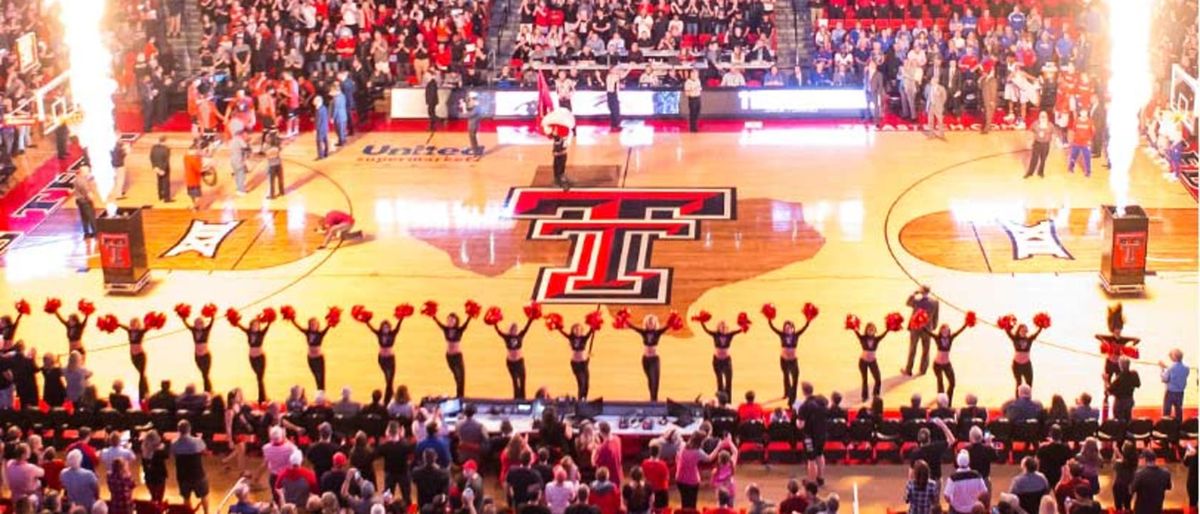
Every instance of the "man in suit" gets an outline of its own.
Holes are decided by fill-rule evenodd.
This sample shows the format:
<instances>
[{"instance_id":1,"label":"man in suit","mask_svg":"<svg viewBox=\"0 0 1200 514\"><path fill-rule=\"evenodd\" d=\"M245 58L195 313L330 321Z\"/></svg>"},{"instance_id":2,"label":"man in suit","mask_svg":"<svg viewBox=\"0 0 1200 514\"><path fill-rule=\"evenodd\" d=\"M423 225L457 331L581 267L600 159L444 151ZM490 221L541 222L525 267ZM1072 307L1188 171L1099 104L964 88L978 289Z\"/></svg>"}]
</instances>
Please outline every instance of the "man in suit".
<instances>
[{"instance_id":1,"label":"man in suit","mask_svg":"<svg viewBox=\"0 0 1200 514\"><path fill-rule=\"evenodd\" d=\"M924 311L928 317L927 323L920 327L910 327L910 343L906 365L901 371L902 375L911 376L918 343L920 343L921 349L920 375L926 374L929 358L929 349L931 338L928 331L936 330L938 323L939 302L930 293L930 287L923 285L907 299L906 303L912 310L912 316L918 311ZM940 84L933 82L930 86L931 91ZM944 87L942 93L942 100L944 103ZM931 112L931 124L933 116Z\"/></svg>"},{"instance_id":2,"label":"man in suit","mask_svg":"<svg viewBox=\"0 0 1200 514\"><path fill-rule=\"evenodd\" d=\"M347 104L347 108L348 120L353 120L352 116L359 111L357 106L358 100L357 96L358 86L354 79L345 70L338 73L339 86L342 94ZM348 135L353 135L354 131L354 123L348 123L347 130Z\"/></svg>"},{"instance_id":3,"label":"man in suit","mask_svg":"<svg viewBox=\"0 0 1200 514\"><path fill-rule=\"evenodd\" d=\"M330 89L332 111L332 115L337 135L337 146L341 147L346 144L347 132L347 128L349 121L349 112L347 102L347 97L342 92L341 88L335 85Z\"/></svg>"},{"instance_id":4,"label":"man in suit","mask_svg":"<svg viewBox=\"0 0 1200 514\"><path fill-rule=\"evenodd\" d=\"M434 133L437 120L436 108L439 102L438 93L438 84L436 75L429 71L425 78L425 102L427 106L427 113L429 121L429 131Z\"/></svg>"},{"instance_id":5,"label":"man in suit","mask_svg":"<svg viewBox=\"0 0 1200 514\"><path fill-rule=\"evenodd\" d=\"M947 100L946 105L952 114L957 117L961 117L964 100L963 90L964 86L963 72L960 68L957 60L949 60L943 76L943 83L947 92Z\"/></svg>"},{"instance_id":6,"label":"man in suit","mask_svg":"<svg viewBox=\"0 0 1200 514\"><path fill-rule=\"evenodd\" d=\"M884 79L883 74L878 68L874 60L868 62L864 84L867 106L869 120L873 121L877 127L881 125L882 117L882 109L884 97Z\"/></svg>"},{"instance_id":7,"label":"man in suit","mask_svg":"<svg viewBox=\"0 0 1200 514\"><path fill-rule=\"evenodd\" d=\"M939 81L931 81L927 87L926 98L926 103L929 131L931 135L944 139L944 115L947 98L947 90Z\"/></svg>"},{"instance_id":8,"label":"man in suit","mask_svg":"<svg viewBox=\"0 0 1200 514\"><path fill-rule=\"evenodd\" d=\"M157 180L157 191L159 200L168 203L172 202L170 187L170 149L166 146L166 136L160 136L157 142L152 147L150 154L151 165L155 172Z\"/></svg>"},{"instance_id":9,"label":"man in suit","mask_svg":"<svg viewBox=\"0 0 1200 514\"><path fill-rule=\"evenodd\" d=\"M96 222L95 199L99 197L96 191L91 172L89 167L85 166L80 168L76 175L73 183L74 187L74 198L80 217L82 233L85 239L96 237Z\"/></svg>"},{"instance_id":10,"label":"man in suit","mask_svg":"<svg viewBox=\"0 0 1200 514\"><path fill-rule=\"evenodd\" d=\"M993 118L997 108L998 94L998 83L995 71L995 67L989 62L985 62L982 68L983 72L979 82L982 102L981 118L981 133L987 134L992 126Z\"/></svg>"},{"instance_id":11,"label":"man in suit","mask_svg":"<svg viewBox=\"0 0 1200 514\"><path fill-rule=\"evenodd\" d=\"M317 94L313 100L315 112L315 129L317 153L318 153L317 160L325 159L328 155L328 140L329 118L328 110L324 103L323 98Z\"/></svg>"}]
</instances>

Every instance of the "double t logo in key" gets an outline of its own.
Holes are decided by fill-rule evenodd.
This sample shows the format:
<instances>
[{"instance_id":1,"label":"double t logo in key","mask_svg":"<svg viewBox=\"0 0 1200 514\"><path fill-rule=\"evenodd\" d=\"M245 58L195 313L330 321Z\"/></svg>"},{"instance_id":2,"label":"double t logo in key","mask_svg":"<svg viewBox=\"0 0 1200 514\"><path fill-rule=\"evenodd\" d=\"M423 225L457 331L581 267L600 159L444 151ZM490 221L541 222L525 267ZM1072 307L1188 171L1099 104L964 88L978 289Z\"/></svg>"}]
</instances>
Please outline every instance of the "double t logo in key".
<instances>
[{"instance_id":1,"label":"double t logo in key","mask_svg":"<svg viewBox=\"0 0 1200 514\"><path fill-rule=\"evenodd\" d=\"M568 190L531 187L511 189L506 204L512 218L532 221L527 238L531 240L571 240L571 252L566 266L542 268L533 295L534 300L547 303L618 304L664 304L670 302L671 268L654 268L650 260L655 240L699 240L702 220L733 220L736 215L735 190L731 188L589 188Z\"/></svg>"}]
</instances>

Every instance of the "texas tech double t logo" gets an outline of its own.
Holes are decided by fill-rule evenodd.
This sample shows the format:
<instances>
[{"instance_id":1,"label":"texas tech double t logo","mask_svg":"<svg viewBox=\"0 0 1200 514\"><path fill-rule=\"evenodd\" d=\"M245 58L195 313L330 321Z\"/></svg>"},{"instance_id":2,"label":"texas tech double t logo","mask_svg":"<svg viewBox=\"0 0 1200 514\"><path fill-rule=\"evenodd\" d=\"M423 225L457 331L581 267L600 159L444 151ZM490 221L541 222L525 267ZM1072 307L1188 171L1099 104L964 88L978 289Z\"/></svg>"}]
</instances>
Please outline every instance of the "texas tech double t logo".
<instances>
[{"instance_id":1,"label":"texas tech double t logo","mask_svg":"<svg viewBox=\"0 0 1200 514\"><path fill-rule=\"evenodd\" d=\"M536 301L550 303L628 303L659 304L668 303L672 270L668 268L654 268L650 261L655 240L696 240L700 236L700 220L732 220L735 216L735 190L731 188L640 189L602 188L575 189L568 191L555 188L531 188L511 188L506 204L513 218L532 221L527 238L531 240L571 240L571 252L566 266L542 268L533 295Z\"/></svg>"}]
</instances>

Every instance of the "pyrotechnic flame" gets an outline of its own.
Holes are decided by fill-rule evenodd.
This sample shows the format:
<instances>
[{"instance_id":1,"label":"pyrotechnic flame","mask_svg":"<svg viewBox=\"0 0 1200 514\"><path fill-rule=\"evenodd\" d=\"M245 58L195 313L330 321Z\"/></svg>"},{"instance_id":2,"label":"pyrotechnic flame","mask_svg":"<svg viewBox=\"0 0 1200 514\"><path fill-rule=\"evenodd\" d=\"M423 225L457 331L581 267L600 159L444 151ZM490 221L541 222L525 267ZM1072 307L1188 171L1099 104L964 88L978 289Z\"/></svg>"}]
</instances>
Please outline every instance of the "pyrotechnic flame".
<instances>
[{"instance_id":1,"label":"pyrotechnic flame","mask_svg":"<svg viewBox=\"0 0 1200 514\"><path fill-rule=\"evenodd\" d=\"M63 25L64 42L69 51L69 75L72 98L82 114L82 119L76 129L80 144L86 149L97 191L102 199L107 199L114 185L115 176L111 161L111 152L117 141L115 129L113 96L116 91L116 84L112 76L112 56L105 43L101 27L107 4L106 0L45 0L48 6L57 3L59 8L59 18Z\"/></svg>"},{"instance_id":2,"label":"pyrotechnic flame","mask_svg":"<svg viewBox=\"0 0 1200 514\"><path fill-rule=\"evenodd\" d=\"M1139 112L1148 103L1152 91L1149 48L1151 25L1151 13L1156 8L1157 0L1107 0L1109 7L1110 67L1111 73L1108 86L1111 96L1107 124L1110 132L1109 153L1112 164L1110 176L1110 185L1118 215L1122 215L1126 206L1130 203L1129 194L1130 171L1140 139L1139 130Z\"/></svg>"}]
</instances>

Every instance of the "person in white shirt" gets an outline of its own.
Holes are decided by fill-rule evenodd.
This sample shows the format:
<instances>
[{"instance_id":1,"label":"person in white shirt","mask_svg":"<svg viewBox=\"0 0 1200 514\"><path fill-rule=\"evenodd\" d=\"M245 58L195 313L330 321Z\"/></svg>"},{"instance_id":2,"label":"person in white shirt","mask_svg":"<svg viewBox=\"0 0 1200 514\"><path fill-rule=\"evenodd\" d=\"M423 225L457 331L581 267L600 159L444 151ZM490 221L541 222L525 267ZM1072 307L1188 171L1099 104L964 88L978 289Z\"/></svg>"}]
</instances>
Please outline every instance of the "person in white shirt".
<instances>
[{"instance_id":1,"label":"person in white shirt","mask_svg":"<svg viewBox=\"0 0 1200 514\"><path fill-rule=\"evenodd\" d=\"M605 79L605 85L607 105L609 111L610 123L610 129L615 130L620 129L620 111L619 92L621 87L621 81L627 73L618 66L613 66L609 71Z\"/></svg>"},{"instance_id":2,"label":"person in white shirt","mask_svg":"<svg viewBox=\"0 0 1200 514\"><path fill-rule=\"evenodd\" d=\"M721 87L742 87L746 85L745 79L740 69L736 67L731 67L723 76L721 82Z\"/></svg>"},{"instance_id":3,"label":"person in white shirt","mask_svg":"<svg viewBox=\"0 0 1200 514\"><path fill-rule=\"evenodd\" d=\"M958 451L956 458L956 471L947 478L943 490L943 495L949 504L949 514L970 514L976 503L981 501L988 493L988 485L978 473L970 468L970 456L966 449Z\"/></svg>"},{"instance_id":4,"label":"person in white shirt","mask_svg":"<svg viewBox=\"0 0 1200 514\"><path fill-rule=\"evenodd\" d=\"M567 509L575 499L577 484L568 480L566 472L563 468L559 467L554 470L554 480L546 484L544 490L544 498L547 506L552 514L564 514Z\"/></svg>"},{"instance_id":5,"label":"person in white shirt","mask_svg":"<svg viewBox=\"0 0 1200 514\"><path fill-rule=\"evenodd\" d=\"M702 85L700 81L698 70L691 70L687 79L684 83L683 89L688 103L689 130L694 133L698 131L698 120L701 110L701 103Z\"/></svg>"}]
</instances>

